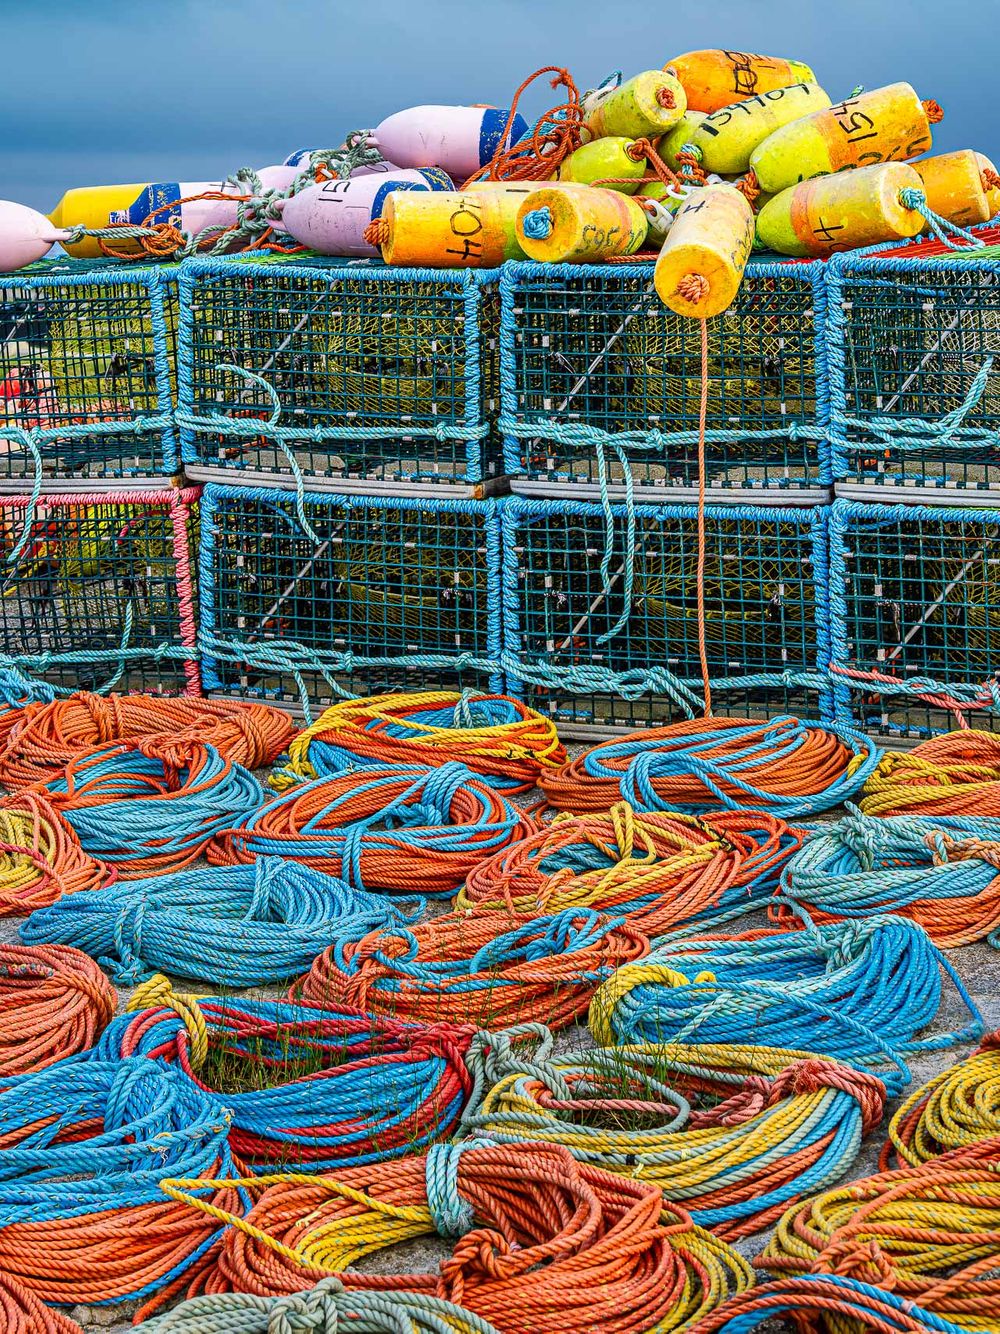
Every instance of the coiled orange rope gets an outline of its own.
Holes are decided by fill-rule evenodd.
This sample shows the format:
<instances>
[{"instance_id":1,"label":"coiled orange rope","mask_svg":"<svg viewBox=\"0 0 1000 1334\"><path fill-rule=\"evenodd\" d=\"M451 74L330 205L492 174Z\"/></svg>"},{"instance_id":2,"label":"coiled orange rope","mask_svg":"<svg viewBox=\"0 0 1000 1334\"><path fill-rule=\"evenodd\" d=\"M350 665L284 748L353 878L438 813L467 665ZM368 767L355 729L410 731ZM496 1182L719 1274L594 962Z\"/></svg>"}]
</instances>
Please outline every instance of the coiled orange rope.
<instances>
[{"instance_id":1,"label":"coiled orange rope","mask_svg":"<svg viewBox=\"0 0 1000 1334\"><path fill-rule=\"evenodd\" d=\"M245 1218L223 1214L188 1192L214 1186L197 1180L165 1181L162 1189L228 1223L217 1270L206 1283L209 1292L233 1289L267 1296L294 1292L323 1275L339 1274L347 1290L415 1291L458 1303L495 1324L506 1334L566 1334L570 1331L599 1330L604 1334L635 1334L679 1329L752 1281L748 1264L722 1241L694 1225L683 1209L663 1203L658 1188L576 1162L563 1147L537 1142L514 1148L471 1143L444 1146L372 1169L345 1170L314 1179L293 1175L260 1179L268 1187ZM359 1273L348 1266L393 1244L436 1233L455 1243L436 1273L388 1274Z\"/></svg>"},{"instance_id":2,"label":"coiled orange rope","mask_svg":"<svg viewBox=\"0 0 1000 1334\"><path fill-rule=\"evenodd\" d=\"M116 1011L117 993L93 960L71 947L55 945L33 946L0 945L0 1078L36 1071L92 1046Z\"/></svg>"},{"instance_id":3,"label":"coiled orange rope","mask_svg":"<svg viewBox=\"0 0 1000 1334\"><path fill-rule=\"evenodd\" d=\"M66 1315L50 1309L8 1275L0 1272L0 1326L5 1334L83 1334L81 1327Z\"/></svg>"},{"instance_id":4,"label":"coiled orange rope","mask_svg":"<svg viewBox=\"0 0 1000 1334\"><path fill-rule=\"evenodd\" d=\"M607 815L558 815L552 824L474 867L456 899L456 908L525 913L555 911L572 906L626 914L630 923L649 936L658 935L681 923L691 923L715 910L752 908L754 887L760 883L766 894L787 858L802 842L783 822L763 813L724 812L710 819L669 813L637 814L628 803L618 801Z\"/></svg>"},{"instance_id":5,"label":"coiled orange rope","mask_svg":"<svg viewBox=\"0 0 1000 1334\"><path fill-rule=\"evenodd\" d=\"M972 1055L933 1078L907 1098L892 1117L879 1165L882 1170L892 1167L914 1166L957 1150L974 1151L976 1145L986 1140L1000 1141L1000 1034L999 1030L986 1036Z\"/></svg>"},{"instance_id":6,"label":"coiled orange rope","mask_svg":"<svg viewBox=\"0 0 1000 1334\"><path fill-rule=\"evenodd\" d=\"M323 1008L345 1007L373 1014L426 1023L473 1023L480 1027L502 1027L534 1019L554 1028L565 1025L584 1013L595 990L620 965L643 958L649 951L649 940L621 919L603 917L587 909L568 909L552 916L521 918L504 913L450 914L406 930L371 932L357 940L340 940L315 960L310 973L291 988L290 997Z\"/></svg>"},{"instance_id":7,"label":"coiled orange rope","mask_svg":"<svg viewBox=\"0 0 1000 1334\"><path fill-rule=\"evenodd\" d=\"M296 729L288 714L271 706L218 699L172 698L149 695L104 696L80 691L71 696L48 703L33 703L23 707L0 752L0 782L12 789L48 782L79 754L116 741L143 740L163 733L175 739L186 736L214 746L225 758L254 770L270 765L286 748Z\"/></svg>"},{"instance_id":8,"label":"coiled orange rope","mask_svg":"<svg viewBox=\"0 0 1000 1334\"><path fill-rule=\"evenodd\" d=\"M874 774L866 780L859 806L865 814L877 816L912 814L947 816L965 815L995 817L1000 811L1000 735L971 729L956 731L932 738L908 752L889 752L883 756Z\"/></svg>"},{"instance_id":9,"label":"coiled orange rope","mask_svg":"<svg viewBox=\"0 0 1000 1334\"><path fill-rule=\"evenodd\" d=\"M0 916L25 915L53 903L64 895L112 884L116 878L114 869L84 852L73 829L44 796L36 792L26 791L0 800Z\"/></svg>"},{"instance_id":10,"label":"coiled orange rope","mask_svg":"<svg viewBox=\"0 0 1000 1334\"><path fill-rule=\"evenodd\" d=\"M271 778L272 785L282 791L294 779L327 776L360 763L438 765L454 759L509 793L530 792L542 770L564 764L566 756L552 721L507 696L470 696L448 691L415 694L388 694L335 703L289 745L289 764Z\"/></svg>"}]
</instances>

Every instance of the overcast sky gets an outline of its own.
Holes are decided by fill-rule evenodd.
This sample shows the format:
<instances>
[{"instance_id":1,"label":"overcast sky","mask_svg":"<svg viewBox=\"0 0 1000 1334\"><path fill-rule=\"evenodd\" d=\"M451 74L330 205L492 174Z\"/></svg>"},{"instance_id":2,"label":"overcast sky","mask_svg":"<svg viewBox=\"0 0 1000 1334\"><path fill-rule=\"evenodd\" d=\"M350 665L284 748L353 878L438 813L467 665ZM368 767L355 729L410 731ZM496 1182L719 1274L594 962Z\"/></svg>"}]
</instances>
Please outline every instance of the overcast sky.
<instances>
[{"instance_id":1,"label":"overcast sky","mask_svg":"<svg viewBox=\"0 0 1000 1334\"><path fill-rule=\"evenodd\" d=\"M214 179L242 165L264 166L300 146L334 146L349 129L371 126L393 111L418 102L506 103L521 78L542 64L565 64L583 91L616 67L633 74L695 48L719 46L803 59L836 100L860 83L869 88L904 79L945 106L946 120L934 130L937 149L969 147L1000 157L997 64L1000 0L896 0L769 0L713 0L708 4L634 4L591 0L351 0L167 0L0 0L3 52L0 92L0 194L48 211L68 187L100 183ZM530 115L547 104L540 91L526 107Z\"/></svg>"}]
</instances>

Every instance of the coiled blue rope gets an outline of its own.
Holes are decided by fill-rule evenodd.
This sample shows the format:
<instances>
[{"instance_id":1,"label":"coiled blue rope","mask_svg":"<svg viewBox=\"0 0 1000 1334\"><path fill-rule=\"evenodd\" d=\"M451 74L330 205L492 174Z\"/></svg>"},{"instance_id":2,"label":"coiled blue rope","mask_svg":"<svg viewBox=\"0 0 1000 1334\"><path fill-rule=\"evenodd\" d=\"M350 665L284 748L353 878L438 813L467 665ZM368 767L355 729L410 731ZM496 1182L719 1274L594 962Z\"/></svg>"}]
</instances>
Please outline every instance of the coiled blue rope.
<instances>
[{"instance_id":1,"label":"coiled blue rope","mask_svg":"<svg viewBox=\"0 0 1000 1334\"><path fill-rule=\"evenodd\" d=\"M645 961L621 969L592 999L590 1025L599 1043L682 1041L748 1043L811 1051L829 1055L879 1075L893 1096L911 1079L904 1057L915 1052L937 1050L979 1037L984 1030L980 1012L952 966L920 927L903 918L875 917L865 921L816 926L803 914L803 931L756 934L728 938L690 937L661 944ZM934 1022L942 1006L944 976L950 978L972 1020L961 1028L933 1036L917 1036Z\"/></svg>"},{"instance_id":2,"label":"coiled blue rope","mask_svg":"<svg viewBox=\"0 0 1000 1334\"><path fill-rule=\"evenodd\" d=\"M73 945L97 960L119 986L133 986L158 972L238 989L286 980L301 973L338 933L385 929L423 916L423 901L372 895L297 863L264 856L252 864L218 868L196 867L146 879L120 882L91 893L69 895L36 912L20 926L21 939L32 944L57 943Z\"/></svg>"},{"instance_id":3,"label":"coiled blue rope","mask_svg":"<svg viewBox=\"0 0 1000 1334\"><path fill-rule=\"evenodd\" d=\"M255 1173L283 1170L311 1171L376 1163L420 1151L456 1130L473 1085L464 1060L473 1031L446 1025L406 1025L349 1011L322 1010L266 1000L208 998L200 1000L161 989L162 1006L119 1017L104 1031L98 1046L77 1059L101 1064L144 1057L154 1066L163 1061L177 1062L178 1075L207 1084L206 1053L216 1051L241 1082L246 1075L261 1085L242 1092L209 1092L232 1120L229 1143L233 1153ZM201 1024L208 1042L198 1048Z\"/></svg>"},{"instance_id":4,"label":"coiled blue rope","mask_svg":"<svg viewBox=\"0 0 1000 1334\"><path fill-rule=\"evenodd\" d=\"M939 946L958 946L986 936L1000 925L1000 818L963 819L959 817L867 816L848 803L848 814L836 823L819 829L790 860L780 876L784 899L817 913L843 919L864 920L879 912L903 913L922 925Z\"/></svg>"},{"instance_id":5,"label":"coiled blue rope","mask_svg":"<svg viewBox=\"0 0 1000 1334\"><path fill-rule=\"evenodd\" d=\"M215 833L235 823L262 805L265 797L257 779L242 766L225 760L212 745L188 745L174 758L169 747L158 738L149 742L114 744L91 751L72 761L61 775L46 784L57 806L72 826L85 850L107 862L122 863L121 873L137 877L155 869L176 869L191 862L202 852Z\"/></svg>"}]
</instances>

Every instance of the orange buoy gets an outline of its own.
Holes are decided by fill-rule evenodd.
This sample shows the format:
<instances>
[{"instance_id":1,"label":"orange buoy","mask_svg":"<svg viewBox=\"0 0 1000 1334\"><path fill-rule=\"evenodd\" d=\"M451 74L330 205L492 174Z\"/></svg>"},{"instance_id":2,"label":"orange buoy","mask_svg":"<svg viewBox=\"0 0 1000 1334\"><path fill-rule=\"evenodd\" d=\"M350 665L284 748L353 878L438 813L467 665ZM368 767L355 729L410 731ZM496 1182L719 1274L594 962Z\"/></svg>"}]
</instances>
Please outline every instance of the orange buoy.
<instances>
[{"instance_id":1,"label":"orange buoy","mask_svg":"<svg viewBox=\"0 0 1000 1334\"><path fill-rule=\"evenodd\" d=\"M688 109L711 113L736 101L801 82L816 82L812 68L802 62L756 54L724 50L700 50L679 55L662 67L677 78L685 90Z\"/></svg>"},{"instance_id":2,"label":"orange buoy","mask_svg":"<svg viewBox=\"0 0 1000 1334\"><path fill-rule=\"evenodd\" d=\"M980 160L982 155L967 149L921 159L911 164L921 179L930 209L955 224L966 227L986 222L997 210L990 201L986 170L996 175L991 163L985 170Z\"/></svg>"}]
</instances>

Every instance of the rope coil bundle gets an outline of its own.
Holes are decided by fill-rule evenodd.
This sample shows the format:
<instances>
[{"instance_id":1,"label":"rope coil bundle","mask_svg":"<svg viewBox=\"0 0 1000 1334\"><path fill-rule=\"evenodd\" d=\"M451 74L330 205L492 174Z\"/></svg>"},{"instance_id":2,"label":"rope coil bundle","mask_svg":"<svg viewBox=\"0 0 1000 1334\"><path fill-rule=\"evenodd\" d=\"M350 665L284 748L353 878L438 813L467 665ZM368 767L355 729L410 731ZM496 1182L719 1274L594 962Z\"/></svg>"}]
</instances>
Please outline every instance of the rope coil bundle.
<instances>
[{"instance_id":1,"label":"rope coil bundle","mask_svg":"<svg viewBox=\"0 0 1000 1334\"><path fill-rule=\"evenodd\" d=\"M42 794L28 791L0 799L0 917L21 916L83 890L93 891L114 880L116 872L83 850L72 827Z\"/></svg>"},{"instance_id":2,"label":"rope coil bundle","mask_svg":"<svg viewBox=\"0 0 1000 1334\"><path fill-rule=\"evenodd\" d=\"M817 830L782 872L782 895L808 911L815 921L867 919L874 913L900 913L921 925L939 947L948 948L973 943L1000 927L1000 820L968 820L907 816L868 817L849 804L847 815L833 825ZM772 919L782 922L793 916L787 904L779 902L771 908Z\"/></svg>"},{"instance_id":3,"label":"rope coil bundle","mask_svg":"<svg viewBox=\"0 0 1000 1334\"><path fill-rule=\"evenodd\" d=\"M966 1329L1000 1331L1000 1277L996 1274L1000 1252L1000 1183L991 1160L978 1161L966 1153L870 1177L826 1192L787 1211L755 1265L778 1275L834 1274L870 1283ZM1000 1144L991 1141L993 1160Z\"/></svg>"},{"instance_id":4,"label":"rope coil bundle","mask_svg":"<svg viewBox=\"0 0 1000 1334\"><path fill-rule=\"evenodd\" d=\"M128 1006L139 1014L119 1017L105 1033L93 1059L120 1060L140 1056L173 1062L205 1093L226 1107L231 1123L229 1142L233 1155L256 1172L281 1167L310 1172L338 1166L379 1162L424 1148L455 1130L473 1084L464 1060L473 1031L448 1026L414 1027L353 1013L332 1013L275 1001L198 998L178 992L162 976L139 988ZM229 1081L252 1087L240 1093L211 1089L206 1062L212 1054L222 1057Z\"/></svg>"},{"instance_id":5,"label":"rope coil bundle","mask_svg":"<svg viewBox=\"0 0 1000 1334\"><path fill-rule=\"evenodd\" d=\"M259 783L249 771L222 757L215 748L186 737L172 738L161 736L138 742L117 743L75 757L48 786L50 802L67 818L85 850L115 864L120 877L134 879L184 869L206 850L213 836L262 804L264 797Z\"/></svg>"},{"instance_id":6,"label":"rope coil bundle","mask_svg":"<svg viewBox=\"0 0 1000 1334\"><path fill-rule=\"evenodd\" d=\"M598 1044L676 1041L743 1043L766 1037L768 1044L826 1054L864 1069L873 1068L893 1095L911 1078L905 1059L908 1054L944 1048L982 1035L982 1017L950 962L934 947L923 930L905 919L887 917L817 927L806 919L802 932L753 931L731 937L696 936L663 942L644 962L623 967L596 992L590 1008L590 1028ZM962 1029L922 1039L916 1035L935 1021L943 1004L943 976L950 978L971 1018Z\"/></svg>"},{"instance_id":7,"label":"rope coil bundle","mask_svg":"<svg viewBox=\"0 0 1000 1334\"><path fill-rule=\"evenodd\" d=\"M832 808L857 793L875 768L878 754L875 744L861 733L842 726L780 717L761 723L723 718L704 717L650 729L600 744L560 768L540 776L539 784L551 808L581 813L606 810L622 797L638 811L676 811L696 814L709 809L762 807L781 819L804 817Z\"/></svg>"},{"instance_id":8,"label":"rope coil bundle","mask_svg":"<svg viewBox=\"0 0 1000 1334\"><path fill-rule=\"evenodd\" d=\"M5 943L0 946L0 1079L40 1070L92 1046L115 1012L117 1000L116 992L89 956L58 944L34 948Z\"/></svg>"},{"instance_id":9,"label":"rope coil bundle","mask_svg":"<svg viewBox=\"0 0 1000 1334\"><path fill-rule=\"evenodd\" d=\"M985 1140L1000 1139L1000 1030L986 1036L972 1055L936 1076L911 1094L892 1116L879 1164L883 1171L892 1166L914 1166L953 1151L974 1151L974 1146Z\"/></svg>"},{"instance_id":10,"label":"rope coil bundle","mask_svg":"<svg viewBox=\"0 0 1000 1334\"><path fill-rule=\"evenodd\" d=\"M735 1295L688 1329L688 1334L745 1334L765 1321L791 1316L797 1326L830 1330L833 1334L867 1328L882 1334L962 1334L962 1326L945 1319L890 1291L838 1275L804 1274L783 1279Z\"/></svg>"},{"instance_id":11,"label":"rope coil bundle","mask_svg":"<svg viewBox=\"0 0 1000 1334\"><path fill-rule=\"evenodd\" d=\"M48 1309L37 1298L9 1276L0 1272L0 1322L5 1334L83 1334L79 1324L62 1313Z\"/></svg>"},{"instance_id":12,"label":"rope coil bundle","mask_svg":"<svg viewBox=\"0 0 1000 1334\"><path fill-rule=\"evenodd\" d=\"M275 775L271 783L280 790L296 779L328 776L365 765L404 764L432 765L456 760L508 794L528 792L535 786L539 773L563 763L567 758L552 721L508 696L439 691L416 694L386 694L359 700L339 701L326 710L317 721L298 735L289 747L289 764Z\"/></svg>"},{"instance_id":13,"label":"rope coil bundle","mask_svg":"<svg viewBox=\"0 0 1000 1334\"><path fill-rule=\"evenodd\" d=\"M527 1061L516 1056L503 1035L479 1034L473 1042L469 1062L487 1093L477 1111L471 1107L463 1119L467 1129L498 1143L520 1144L537 1138L564 1145L577 1160L656 1184L667 1200L689 1210L694 1221L728 1240L753 1234L779 1217L791 1201L837 1181L854 1162L862 1141L881 1121L886 1092L880 1080L832 1060L773 1048L691 1044L624 1046L553 1058L548 1040Z\"/></svg>"},{"instance_id":14,"label":"rope coil bundle","mask_svg":"<svg viewBox=\"0 0 1000 1334\"><path fill-rule=\"evenodd\" d=\"M456 898L456 908L524 913L558 911L572 906L628 915L630 923L651 937L710 914L713 920L751 910L760 891L772 887L783 864L802 840L781 821L764 814L722 813L710 820L668 813L638 814L625 802L617 802L607 814L575 816L560 813L550 825L474 867Z\"/></svg>"},{"instance_id":15,"label":"rope coil bundle","mask_svg":"<svg viewBox=\"0 0 1000 1334\"><path fill-rule=\"evenodd\" d=\"M224 758L251 770L269 766L282 752L296 732L291 719L283 710L256 703L187 697L171 698L155 695L102 696L88 692L78 692L66 698L27 704L12 722L0 753L0 782L14 791L33 784L47 784L78 756L116 742L141 741L164 734L177 741L184 736L214 746Z\"/></svg>"},{"instance_id":16,"label":"rope coil bundle","mask_svg":"<svg viewBox=\"0 0 1000 1334\"><path fill-rule=\"evenodd\" d=\"M882 758L876 771L867 779L859 806L863 813L874 816L902 815L994 817L1000 808L1000 735L983 731L961 730L931 738L907 752L888 752Z\"/></svg>"},{"instance_id":17,"label":"rope coil bundle","mask_svg":"<svg viewBox=\"0 0 1000 1334\"><path fill-rule=\"evenodd\" d=\"M305 866L275 857L262 857L252 864L217 868L195 867L147 879L126 881L40 909L21 927L21 938L30 944L53 943L75 946L98 960L119 985L134 986L158 971L237 989L293 979L343 930L351 934L390 927L397 922L419 919L425 905L371 895Z\"/></svg>"},{"instance_id":18,"label":"rope coil bundle","mask_svg":"<svg viewBox=\"0 0 1000 1334\"><path fill-rule=\"evenodd\" d=\"M649 940L621 918L606 918L588 909L567 909L560 913L524 920L505 914L450 914L409 929L373 933L354 940L341 939L315 960L309 973L291 988L290 999L322 1007L345 1006L361 1012L423 1023L471 1023L479 1027L504 1027L531 1020L560 1028L584 1013L596 988L618 968L644 957L649 952Z\"/></svg>"},{"instance_id":19,"label":"rope coil bundle","mask_svg":"<svg viewBox=\"0 0 1000 1334\"><path fill-rule=\"evenodd\" d=\"M352 1334L500 1334L496 1327L463 1308L426 1294L362 1292L347 1293L339 1279L330 1275L308 1291L275 1298L236 1293L218 1293L195 1297L168 1313L156 1317L145 1325L148 1334L251 1334L281 1334L285 1331L311 1331L315 1334L336 1334L345 1328Z\"/></svg>"},{"instance_id":20,"label":"rope coil bundle","mask_svg":"<svg viewBox=\"0 0 1000 1334\"><path fill-rule=\"evenodd\" d=\"M182 1071L142 1058L108 1061L84 1057L13 1079L0 1094L0 1157L4 1163L0 1187L0 1268L45 1302L65 1303L114 1301L148 1295L179 1274L197 1269L218 1231L210 1218L198 1218L162 1196L159 1179L180 1169L202 1174L230 1170L228 1113L218 1101L201 1091Z\"/></svg>"},{"instance_id":21,"label":"rope coil bundle","mask_svg":"<svg viewBox=\"0 0 1000 1334\"><path fill-rule=\"evenodd\" d=\"M536 831L534 823L507 798L459 763L449 762L435 769L422 766L384 766L312 781L256 809L250 808L242 823L233 822L208 849L209 860L218 864L248 862L260 855L280 855L344 879L351 887L434 896L455 892L473 866L485 856Z\"/></svg>"},{"instance_id":22,"label":"rope coil bundle","mask_svg":"<svg viewBox=\"0 0 1000 1334\"><path fill-rule=\"evenodd\" d=\"M265 1296L300 1290L305 1275L338 1274L348 1290L426 1292L459 1304L495 1323L507 1334L556 1334L575 1329L599 1329L607 1334L677 1330L752 1281L748 1263L713 1235L694 1226L684 1210L665 1206L657 1188L578 1163L561 1147L535 1142L525 1149L467 1143L433 1148L425 1157L408 1157L372 1170L350 1169L312 1180L291 1176L260 1179L268 1188L244 1219L212 1210L219 1221L230 1223L208 1291L235 1289ZM453 1251L434 1274L363 1274L347 1269L363 1256L433 1232L453 1241ZM188 1192L218 1188L211 1181L164 1181L165 1193L205 1210L213 1207Z\"/></svg>"}]
</instances>

